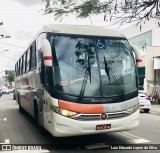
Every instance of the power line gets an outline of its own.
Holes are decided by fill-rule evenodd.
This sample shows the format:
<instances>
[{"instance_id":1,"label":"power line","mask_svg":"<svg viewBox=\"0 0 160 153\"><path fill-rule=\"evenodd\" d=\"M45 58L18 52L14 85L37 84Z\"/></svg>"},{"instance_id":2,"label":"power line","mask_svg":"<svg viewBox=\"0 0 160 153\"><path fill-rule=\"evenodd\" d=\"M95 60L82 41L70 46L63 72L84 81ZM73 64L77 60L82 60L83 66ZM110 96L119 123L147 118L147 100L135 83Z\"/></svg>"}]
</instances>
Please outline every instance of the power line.
<instances>
[{"instance_id":1,"label":"power line","mask_svg":"<svg viewBox=\"0 0 160 153\"><path fill-rule=\"evenodd\" d=\"M6 52L2 52L5 53L7 55L13 55L18 56L16 55L20 55L24 52L19 51L15 52L17 51L14 52L12 51L8 51Z\"/></svg>"},{"instance_id":2,"label":"power line","mask_svg":"<svg viewBox=\"0 0 160 153\"><path fill-rule=\"evenodd\" d=\"M2 56L6 57L15 62L15 60L3 54L0 55L4 55Z\"/></svg>"},{"instance_id":3,"label":"power line","mask_svg":"<svg viewBox=\"0 0 160 153\"><path fill-rule=\"evenodd\" d=\"M25 47L19 46L11 44L5 43L0 42L0 44L4 44L10 46L22 48L27 48Z\"/></svg>"},{"instance_id":4,"label":"power line","mask_svg":"<svg viewBox=\"0 0 160 153\"><path fill-rule=\"evenodd\" d=\"M16 53L18 54L10 54L4 53L6 54L1 54L1 55L6 57L14 61L17 61L21 55L21 54Z\"/></svg>"}]
</instances>

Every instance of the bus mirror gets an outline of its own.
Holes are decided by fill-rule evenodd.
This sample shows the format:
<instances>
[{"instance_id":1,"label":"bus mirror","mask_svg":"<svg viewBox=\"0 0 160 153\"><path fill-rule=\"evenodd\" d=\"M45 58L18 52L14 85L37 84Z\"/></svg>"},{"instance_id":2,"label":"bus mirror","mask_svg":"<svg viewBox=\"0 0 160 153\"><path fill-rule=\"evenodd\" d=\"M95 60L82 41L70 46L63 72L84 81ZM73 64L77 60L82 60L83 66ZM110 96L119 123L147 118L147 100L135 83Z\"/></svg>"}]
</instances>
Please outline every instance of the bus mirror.
<instances>
[{"instance_id":1,"label":"bus mirror","mask_svg":"<svg viewBox=\"0 0 160 153\"><path fill-rule=\"evenodd\" d=\"M42 47L41 47L43 54L44 65L47 66L51 67L52 65L52 51L50 43L47 39L43 39L42 43Z\"/></svg>"},{"instance_id":2,"label":"bus mirror","mask_svg":"<svg viewBox=\"0 0 160 153\"><path fill-rule=\"evenodd\" d=\"M142 59L141 54L139 50L135 45L131 45L131 48L133 52L135 60L137 67L141 67L142 63L141 65L142 62Z\"/></svg>"}]
</instances>

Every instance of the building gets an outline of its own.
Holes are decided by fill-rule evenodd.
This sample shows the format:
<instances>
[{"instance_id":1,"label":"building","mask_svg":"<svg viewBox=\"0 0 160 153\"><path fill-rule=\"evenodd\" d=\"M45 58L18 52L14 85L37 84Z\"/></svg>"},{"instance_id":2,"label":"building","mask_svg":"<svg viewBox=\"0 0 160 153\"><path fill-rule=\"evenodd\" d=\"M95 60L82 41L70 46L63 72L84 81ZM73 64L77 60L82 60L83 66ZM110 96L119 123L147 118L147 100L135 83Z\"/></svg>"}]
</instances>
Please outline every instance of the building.
<instances>
[{"instance_id":1,"label":"building","mask_svg":"<svg viewBox=\"0 0 160 153\"><path fill-rule=\"evenodd\" d=\"M128 39L131 44L136 45L141 53L142 57L142 61L138 69L140 84L142 86L144 86L145 91L149 93L153 92L153 91L156 86L157 89L155 90L159 90L160 88L160 27L157 19L151 19L150 20L142 23L138 25L133 25L121 31ZM159 93L160 95L160 90Z\"/></svg>"}]
</instances>

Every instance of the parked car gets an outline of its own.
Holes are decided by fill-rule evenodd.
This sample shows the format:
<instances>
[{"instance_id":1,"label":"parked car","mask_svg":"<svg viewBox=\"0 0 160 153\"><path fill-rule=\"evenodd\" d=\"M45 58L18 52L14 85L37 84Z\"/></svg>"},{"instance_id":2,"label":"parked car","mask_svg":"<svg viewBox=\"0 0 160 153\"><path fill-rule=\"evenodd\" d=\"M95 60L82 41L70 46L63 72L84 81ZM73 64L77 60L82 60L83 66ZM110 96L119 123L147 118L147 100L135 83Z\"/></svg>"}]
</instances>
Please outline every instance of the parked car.
<instances>
[{"instance_id":1,"label":"parked car","mask_svg":"<svg viewBox=\"0 0 160 153\"><path fill-rule=\"evenodd\" d=\"M139 102L140 106L140 110L144 111L145 113L149 113L149 112L151 108L151 104L150 100L149 100L147 95L145 93L141 92L139 92L138 95Z\"/></svg>"},{"instance_id":2,"label":"parked car","mask_svg":"<svg viewBox=\"0 0 160 153\"><path fill-rule=\"evenodd\" d=\"M9 94L10 92L10 91L7 87L3 89L2 90L2 94Z\"/></svg>"},{"instance_id":3,"label":"parked car","mask_svg":"<svg viewBox=\"0 0 160 153\"><path fill-rule=\"evenodd\" d=\"M13 89L11 88L9 89L8 89L10 93L13 93Z\"/></svg>"},{"instance_id":4,"label":"parked car","mask_svg":"<svg viewBox=\"0 0 160 153\"><path fill-rule=\"evenodd\" d=\"M0 98L2 95L2 91L0 91Z\"/></svg>"}]
</instances>

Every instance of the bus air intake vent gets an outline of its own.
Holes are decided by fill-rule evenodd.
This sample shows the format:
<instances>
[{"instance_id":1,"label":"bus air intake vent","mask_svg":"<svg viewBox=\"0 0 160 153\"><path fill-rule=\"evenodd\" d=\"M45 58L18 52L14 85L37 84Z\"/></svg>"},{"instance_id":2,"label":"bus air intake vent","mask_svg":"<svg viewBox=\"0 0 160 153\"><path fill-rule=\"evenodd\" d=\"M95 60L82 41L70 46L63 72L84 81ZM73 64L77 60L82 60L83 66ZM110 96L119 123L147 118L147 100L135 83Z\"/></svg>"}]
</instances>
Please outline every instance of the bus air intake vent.
<instances>
[{"instance_id":1,"label":"bus air intake vent","mask_svg":"<svg viewBox=\"0 0 160 153\"><path fill-rule=\"evenodd\" d=\"M103 120L101 118L101 114L80 114L76 115L70 118L77 120L84 121L90 121ZM107 117L106 120L111 119L116 119L125 117L129 116L129 113L125 112L118 112L114 113L105 113Z\"/></svg>"}]
</instances>

